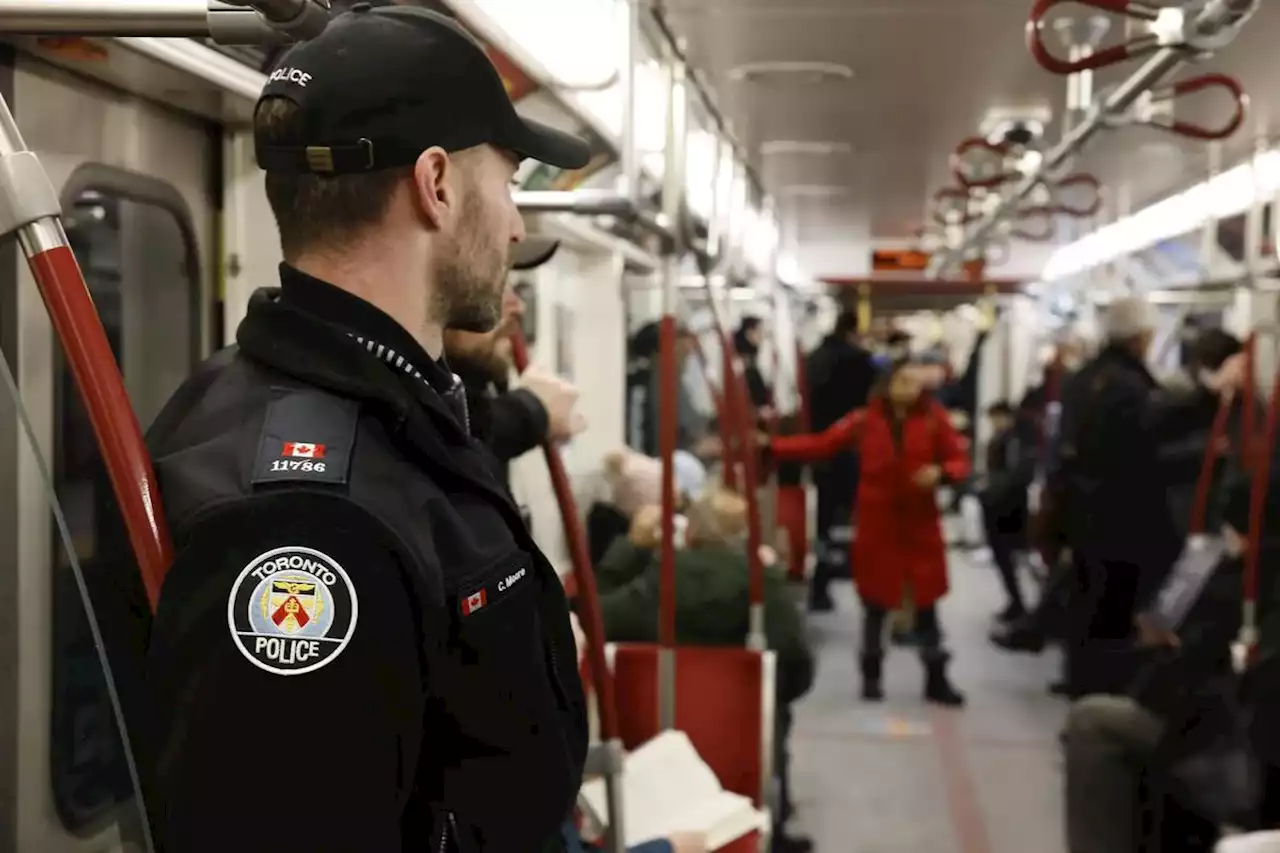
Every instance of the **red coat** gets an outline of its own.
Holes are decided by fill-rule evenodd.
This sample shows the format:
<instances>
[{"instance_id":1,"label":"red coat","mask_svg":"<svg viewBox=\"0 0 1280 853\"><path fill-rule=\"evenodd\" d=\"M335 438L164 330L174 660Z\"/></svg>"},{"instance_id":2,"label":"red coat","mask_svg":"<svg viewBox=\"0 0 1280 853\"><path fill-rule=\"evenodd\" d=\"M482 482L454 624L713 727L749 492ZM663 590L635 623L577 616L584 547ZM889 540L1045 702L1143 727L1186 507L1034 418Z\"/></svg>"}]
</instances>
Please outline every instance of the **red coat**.
<instances>
[{"instance_id":1,"label":"red coat","mask_svg":"<svg viewBox=\"0 0 1280 853\"><path fill-rule=\"evenodd\" d=\"M970 467L966 441L952 426L946 409L926 396L908 415L902 425L900 445L884 402L876 399L867 408L853 411L822 433L775 438L770 445L774 456L782 460L805 462L820 461L848 447L856 445L860 456L860 475L856 506L857 532L851 545L853 574L860 595L866 602L893 610L901 605L908 583L916 606L930 606L948 591L947 560L935 490L919 488L911 477L924 466L939 465L945 478L956 482L968 476Z\"/></svg>"}]
</instances>

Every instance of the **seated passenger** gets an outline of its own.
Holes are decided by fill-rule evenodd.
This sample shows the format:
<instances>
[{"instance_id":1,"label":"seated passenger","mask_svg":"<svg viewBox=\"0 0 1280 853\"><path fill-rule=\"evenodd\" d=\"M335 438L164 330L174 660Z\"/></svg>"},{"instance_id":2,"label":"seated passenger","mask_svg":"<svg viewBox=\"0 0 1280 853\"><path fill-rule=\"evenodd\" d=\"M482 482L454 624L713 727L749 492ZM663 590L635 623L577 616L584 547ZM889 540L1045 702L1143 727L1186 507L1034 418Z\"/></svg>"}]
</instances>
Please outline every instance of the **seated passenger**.
<instances>
[{"instance_id":1,"label":"seated passenger","mask_svg":"<svg viewBox=\"0 0 1280 853\"><path fill-rule=\"evenodd\" d=\"M1131 853L1138 849L1142 830L1139 780L1158 779L1162 769L1160 757L1175 750L1189 728L1221 706L1222 697L1235 691L1231 646L1239 631L1241 615L1242 554L1246 546L1239 531L1248 529L1250 483L1245 475L1233 474L1227 487L1224 534L1228 542L1228 554L1218 566L1176 636L1152 628L1141 616L1137 674L1127 695L1090 695L1073 702L1063 733L1068 853ZM1280 558L1280 465L1273 461L1263 524L1259 561L1259 656L1252 669L1259 670L1280 656L1280 609L1275 606L1277 563Z\"/></svg>"},{"instance_id":2,"label":"seated passenger","mask_svg":"<svg viewBox=\"0 0 1280 853\"><path fill-rule=\"evenodd\" d=\"M676 555L677 642L682 645L707 646L739 646L745 644L749 629L749 575L745 551L746 503L740 496L722 488L705 493L688 507L685 545ZM650 505L635 515L628 538L617 540L596 570L602 616L608 640L618 642L656 642L658 628L660 508ZM776 690L775 770L782 793L773 836L774 851L804 851L812 848L808 839L789 837L781 830L790 814L786 740L791 724L790 704L809 691L814 678L814 660L798 609L792 601L782 570L771 565L766 573L764 626L767 644L777 655Z\"/></svg>"},{"instance_id":3,"label":"seated passenger","mask_svg":"<svg viewBox=\"0 0 1280 853\"><path fill-rule=\"evenodd\" d=\"M595 502L589 511L587 521L589 545L593 563L598 565L616 538L626 534L636 513L642 508L660 503L662 468L660 460L627 449L607 454L604 459L604 480L609 496L608 500ZM678 449L674 455L677 508L702 494L707 479L706 468L695 455Z\"/></svg>"},{"instance_id":4,"label":"seated passenger","mask_svg":"<svg viewBox=\"0 0 1280 853\"><path fill-rule=\"evenodd\" d=\"M776 438L770 445L773 455L780 460L818 461L854 444L860 447L862 466L856 502L858 509L857 529L851 548L852 574L865 609L861 655L862 697L873 702L882 699L881 672L884 653L883 634L888 613L901 605L909 588L915 609L916 640L926 669L926 700L949 706L961 706L965 700L945 676L949 655L944 648L935 605L948 591L947 562L936 494L939 484L963 480L970 471L967 445L951 424L946 410L923 391L919 373L911 363L899 360L886 372L866 408L851 413L820 434Z\"/></svg>"}]
</instances>

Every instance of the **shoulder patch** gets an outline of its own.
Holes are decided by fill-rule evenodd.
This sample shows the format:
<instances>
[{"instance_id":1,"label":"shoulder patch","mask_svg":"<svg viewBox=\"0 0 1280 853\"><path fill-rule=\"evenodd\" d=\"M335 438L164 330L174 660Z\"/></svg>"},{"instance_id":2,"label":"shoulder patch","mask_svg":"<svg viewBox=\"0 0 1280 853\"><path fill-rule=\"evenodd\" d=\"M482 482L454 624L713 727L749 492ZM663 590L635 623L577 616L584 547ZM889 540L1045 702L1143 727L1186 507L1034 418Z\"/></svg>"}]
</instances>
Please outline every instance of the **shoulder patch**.
<instances>
[{"instance_id":1,"label":"shoulder patch","mask_svg":"<svg viewBox=\"0 0 1280 853\"><path fill-rule=\"evenodd\" d=\"M250 480L253 485L280 482L314 482L334 484L347 484L359 413L359 404L318 392L289 391L269 403Z\"/></svg>"},{"instance_id":2,"label":"shoulder patch","mask_svg":"<svg viewBox=\"0 0 1280 853\"><path fill-rule=\"evenodd\" d=\"M333 661L347 647L356 627L359 603L350 577L336 561L324 553L301 546L285 546L262 553L245 566L236 579L228 599L227 623L238 650L255 666L273 674L289 676L313 672Z\"/></svg>"}]
</instances>

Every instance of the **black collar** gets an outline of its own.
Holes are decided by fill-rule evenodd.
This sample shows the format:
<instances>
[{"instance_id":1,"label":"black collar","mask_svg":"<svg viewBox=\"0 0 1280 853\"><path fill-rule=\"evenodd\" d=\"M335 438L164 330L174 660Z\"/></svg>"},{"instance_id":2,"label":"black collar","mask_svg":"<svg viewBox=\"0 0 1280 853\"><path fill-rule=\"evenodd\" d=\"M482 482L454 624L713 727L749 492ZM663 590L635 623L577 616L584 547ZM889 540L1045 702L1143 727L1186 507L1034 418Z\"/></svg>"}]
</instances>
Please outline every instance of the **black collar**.
<instances>
[{"instance_id":1,"label":"black collar","mask_svg":"<svg viewBox=\"0 0 1280 853\"><path fill-rule=\"evenodd\" d=\"M380 312L346 293L352 304L332 293L319 297L319 303L307 300L331 287L313 279L300 288L307 293L298 304L298 287L291 286L290 300L282 298L282 289L262 288L251 296L248 310L236 333L241 355L281 375L360 402L410 458L446 483L462 484L483 492L501 510L527 547L537 549L524 531L523 522L507 490L495 479L490 455L469 437L466 426L445 397L435 391L428 381L388 367L387 359L359 342L353 324L363 319L372 321ZM414 349L383 325L378 329L415 356L421 349ZM432 367L445 369L428 358L419 368L424 374ZM283 276L295 284L301 281L291 270ZM340 323L331 310L336 307L345 311ZM456 382L457 396L463 396L463 384Z\"/></svg>"},{"instance_id":2,"label":"black collar","mask_svg":"<svg viewBox=\"0 0 1280 853\"><path fill-rule=\"evenodd\" d=\"M444 361L431 358L414 337L391 317L372 304L346 291L303 272L285 263L279 265L281 285L281 301L332 325L341 327L367 347L369 341L376 342L370 351L394 367L410 375L417 373L440 394L453 388L454 378Z\"/></svg>"},{"instance_id":3,"label":"black collar","mask_svg":"<svg viewBox=\"0 0 1280 853\"><path fill-rule=\"evenodd\" d=\"M284 262L279 267L281 282L280 303L306 313L325 323L343 330L358 343L401 375L411 380L424 383L448 403L465 430L469 427L469 416L460 378L453 373L444 359L434 360L410 333L392 318L372 304L346 291L303 272Z\"/></svg>"},{"instance_id":4,"label":"black collar","mask_svg":"<svg viewBox=\"0 0 1280 853\"><path fill-rule=\"evenodd\" d=\"M1138 377L1151 387L1156 387L1158 383L1143 359L1133 354L1131 350L1119 344L1107 344L1099 354L1099 360L1104 364L1112 364L1128 371Z\"/></svg>"}]
</instances>

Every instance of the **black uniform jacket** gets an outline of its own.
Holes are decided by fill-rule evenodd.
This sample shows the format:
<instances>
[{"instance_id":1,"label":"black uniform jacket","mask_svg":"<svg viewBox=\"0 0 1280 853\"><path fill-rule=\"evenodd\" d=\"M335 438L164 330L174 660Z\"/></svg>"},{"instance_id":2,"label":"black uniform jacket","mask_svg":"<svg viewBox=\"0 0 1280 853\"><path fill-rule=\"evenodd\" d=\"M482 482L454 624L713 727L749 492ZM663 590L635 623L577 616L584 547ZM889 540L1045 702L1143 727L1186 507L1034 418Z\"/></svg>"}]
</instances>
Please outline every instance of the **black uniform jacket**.
<instances>
[{"instance_id":1,"label":"black uniform jacket","mask_svg":"<svg viewBox=\"0 0 1280 853\"><path fill-rule=\"evenodd\" d=\"M392 853L428 851L523 853L552 849L580 785L587 736L584 703L562 584L530 537L484 450L468 436L460 383L387 316L337 288L282 266L283 291L259 290L237 334L239 347L215 355L177 392L148 435L176 551L152 628L147 661L148 806L165 853L296 850L308 853Z\"/></svg>"}]
</instances>

